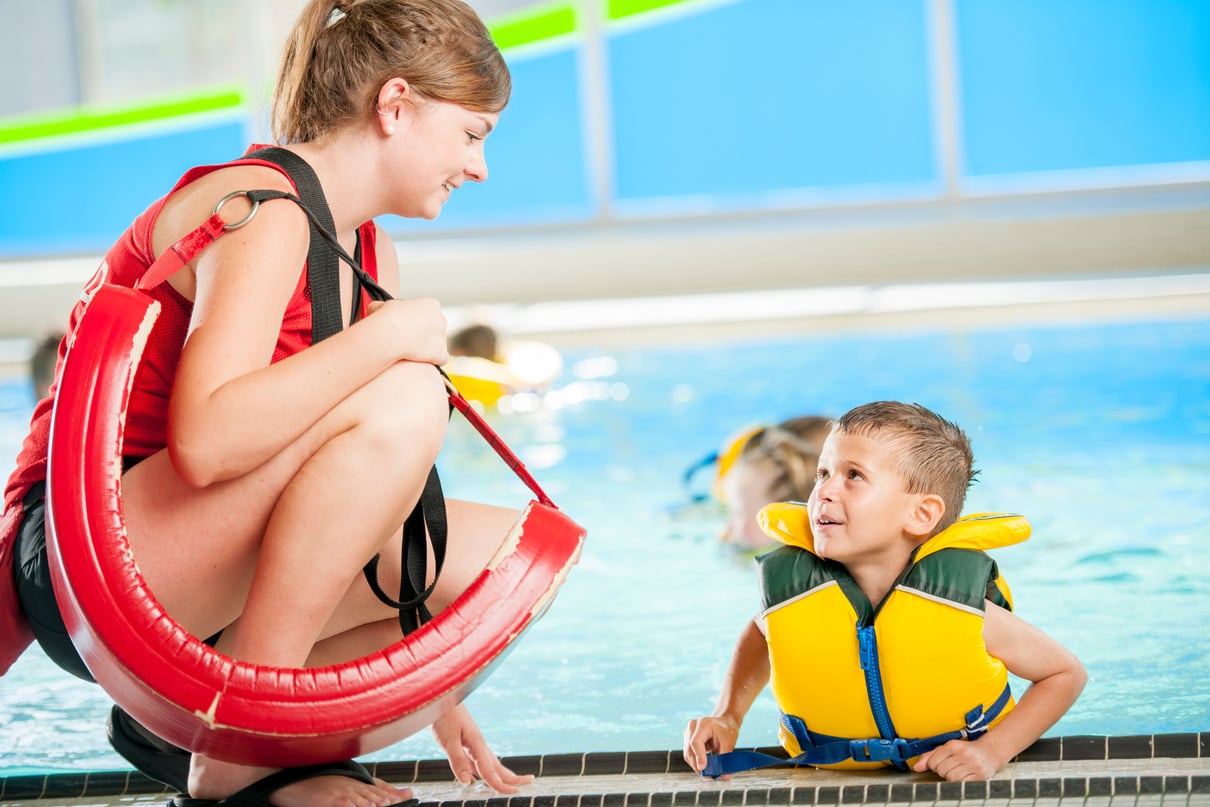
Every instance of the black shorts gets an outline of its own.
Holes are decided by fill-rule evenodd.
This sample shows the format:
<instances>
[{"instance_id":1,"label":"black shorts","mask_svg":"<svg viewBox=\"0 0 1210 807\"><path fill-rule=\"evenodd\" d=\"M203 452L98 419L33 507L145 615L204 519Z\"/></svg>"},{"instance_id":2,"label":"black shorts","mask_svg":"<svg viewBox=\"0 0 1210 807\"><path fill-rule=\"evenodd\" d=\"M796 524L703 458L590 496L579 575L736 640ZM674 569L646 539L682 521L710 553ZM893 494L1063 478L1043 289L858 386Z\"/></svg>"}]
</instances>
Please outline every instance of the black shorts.
<instances>
[{"instance_id":1,"label":"black shorts","mask_svg":"<svg viewBox=\"0 0 1210 807\"><path fill-rule=\"evenodd\" d=\"M53 591L47 553L45 517L45 483L39 482L31 488L25 499L23 516L14 547L14 574L16 590L21 607L38 643L49 658L66 671L88 682L95 682L71 641L65 626Z\"/></svg>"},{"instance_id":2,"label":"black shorts","mask_svg":"<svg viewBox=\"0 0 1210 807\"><path fill-rule=\"evenodd\" d=\"M38 643L48 657L64 670L85 681L95 682L68 635L52 586L48 560L45 519L45 482L38 482L31 487L25 498L23 517L14 546L14 577L19 603ZM139 462L140 458L125 457L122 470L128 470ZM203 641L212 648L221 635L221 631Z\"/></svg>"}]
</instances>

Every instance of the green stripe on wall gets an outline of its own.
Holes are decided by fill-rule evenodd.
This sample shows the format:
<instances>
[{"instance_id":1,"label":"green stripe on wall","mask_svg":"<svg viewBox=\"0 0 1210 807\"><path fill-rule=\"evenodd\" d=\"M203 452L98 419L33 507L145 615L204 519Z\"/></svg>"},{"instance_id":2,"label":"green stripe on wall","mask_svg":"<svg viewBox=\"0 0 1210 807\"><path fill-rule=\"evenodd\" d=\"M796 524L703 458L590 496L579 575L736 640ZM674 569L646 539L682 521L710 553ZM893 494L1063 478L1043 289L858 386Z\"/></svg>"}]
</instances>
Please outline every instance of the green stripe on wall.
<instances>
[{"instance_id":1,"label":"green stripe on wall","mask_svg":"<svg viewBox=\"0 0 1210 807\"><path fill-rule=\"evenodd\" d=\"M134 106L106 108L75 108L65 111L11 118L0 122L0 145L72 134L81 134L126 125L145 123L199 113L238 108L244 104L244 95L239 89L225 89L217 91L210 89L204 94L185 96Z\"/></svg>"},{"instance_id":2,"label":"green stripe on wall","mask_svg":"<svg viewBox=\"0 0 1210 807\"><path fill-rule=\"evenodd\" d=\"M488 26L494 40L501 50L519 46L576 32L576 14L574 5L567 3L527 10L492 21Z\"/></svg>"},{"instance_id":3,"label":"green stripe on wall","mask_svg":"<svg viewBox=\"0 0 1210 807\"><path fill-rule=\"evenodd\" d=\"M649 11L668 6L684 3L689 0L608 0L608 19L615 20Z\"/></svg>"}]
</instances>

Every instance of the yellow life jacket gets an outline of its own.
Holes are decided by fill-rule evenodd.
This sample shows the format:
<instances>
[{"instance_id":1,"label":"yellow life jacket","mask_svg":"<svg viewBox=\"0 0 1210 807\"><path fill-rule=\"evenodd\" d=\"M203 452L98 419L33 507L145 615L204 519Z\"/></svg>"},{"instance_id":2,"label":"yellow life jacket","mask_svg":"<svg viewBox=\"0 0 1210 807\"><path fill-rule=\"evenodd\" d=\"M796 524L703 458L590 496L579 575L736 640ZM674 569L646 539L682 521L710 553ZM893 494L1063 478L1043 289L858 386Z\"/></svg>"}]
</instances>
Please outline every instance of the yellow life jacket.
<instances>
[{"instance_id":1,"label":"yellow life jacket","mask_svg":"<svg viewBox=\"0 0 1210 807\"><path fill-rule=\"evenodd\" d=\"M511 341L495 360L474 356L453 356L444 367L451 382L461 395L468 400L477 402L490 409L498 405L504 396L520 392L540 391L546 389L561 373L563 366L562 356L554 347L538 341Z\"/></svg>"},{"instance_id":2,"label":"yellow life jacket","mask_svg":"<svg viewBox=\"0 0 1210 807\"><path fill-rule=\"evenodd\" d=\"M478 402L488 407L494 407L502 397L517 386L516 380L505 364L488 359L471 356L455 356L445 367L451 382L462 396L468 400Z\"/></svg>"},{"instance_id":3,"label":"yellow life jacket","mask_svg":"<svg viewBox=\"0 0 1210 807\"><path fill-rule=\"evenodd\" d=\"M978 737L1014 706L1004 663L987 653L982 633L985 598L1011 610L1011 594L985 549L1026 541L1031 530L1025 517L1008 514L969 515L921 544L893 589L875 608L841 564L815 556L806 504L777 502L764 508L758 517L765 533L787 545L758 557L771 669L771 689L783 716L778 738L795 763L831 768L858 769L892 766L906 770L909 760L951 739ZM706 775L717 775L785 761L750 764L752 752L736 752L736 757L727 756Z\"/></svg>"}]
</instances>

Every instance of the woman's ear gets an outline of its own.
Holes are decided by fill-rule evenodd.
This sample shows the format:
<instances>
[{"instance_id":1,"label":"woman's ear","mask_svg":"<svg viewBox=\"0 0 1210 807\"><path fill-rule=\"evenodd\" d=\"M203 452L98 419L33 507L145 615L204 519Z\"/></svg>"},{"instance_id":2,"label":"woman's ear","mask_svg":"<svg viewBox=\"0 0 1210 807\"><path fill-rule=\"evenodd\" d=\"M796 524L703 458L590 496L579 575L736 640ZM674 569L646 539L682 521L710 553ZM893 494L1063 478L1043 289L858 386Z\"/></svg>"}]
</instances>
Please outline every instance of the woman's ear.
<instances>
[{"instance_id":1,"label":"woman's ear","mask_svg":"<svg viewBox=\"0 0 1210 807\"><path fill-rule=\"evenodd\" d=\"M936 494L926 494L919 497L909 516L907 531L911 534L923 537L931 536L945 512L945 503L942 497Z\"/></svg>"},{"instance_id":2,"label":"woman's ear","mask_svg":"<svg viewBox=\"0 0 1210 807\"><path fill-rule=\"evenodd\" d=\"M387 81L379 90L376 100L376 111L380 117L388 117L393 121L397 121L404 104L415 101L416 93L405 79L398 76Z\"/></svg>"}]
</instances>

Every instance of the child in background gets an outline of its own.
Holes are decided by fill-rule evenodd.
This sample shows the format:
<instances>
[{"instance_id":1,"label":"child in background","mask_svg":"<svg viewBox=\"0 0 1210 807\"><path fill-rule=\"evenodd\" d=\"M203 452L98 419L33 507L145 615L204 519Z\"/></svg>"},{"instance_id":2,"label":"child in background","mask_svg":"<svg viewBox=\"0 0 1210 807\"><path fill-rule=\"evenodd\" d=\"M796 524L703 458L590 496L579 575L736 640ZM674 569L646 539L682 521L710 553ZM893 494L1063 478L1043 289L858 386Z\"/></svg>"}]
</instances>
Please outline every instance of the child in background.
<instances>
[{"instance_id":1,"label":"child in background","mask_svg":"<svg viewBox=\"0 0 1210 807\"><path fill-rule=\"evenodd\" d=\"M774 426L759 428L746 438L733 463L728 469L721 469L717 483L718 497L727 509L727 524L721 539L741 550L753 551L771 548L773 544L760 529L756 517L761 508L772 501L806 501L814 486L819 451L830 429L831 419L820 416L803 416L786 420Z\"/></svg>"},{"instance_id":2,"label":"child in background","mask_svg":"<svg viewBox=\"0 0 1210 807\"><path fill-rule=\"evenodd\" d=\"M34 389L36 402L48 397L50 388L53 382L57 364L59 347L63 337L63 332L57 332L46 336L37 343L30 359L30 374Z\"/></svg>"},{"instance_id":3,"label":"child in background","mask_svg":"<svg viewBox=\"0 0 1210 807\"><path fill-rule=\"evenodd\" d=\"M1029 526L1021 516L983 515L957 520L975 473L969 441L961 429L919 405L881 402L857 407L842 417L824 443L809 504L772 504L760 513L763 530L788 545L759 557L763 609L742 632L713 715L690 721L685 732L684 759L697 773L718 776L788 760L733 749L745 714L767 682L783 715L780 738L794 764L844 768L893 767L933 772L949 781L986 780L1054 725L1079 696L1087 676L1074 655L1046 634L1014 615L994 562L980 550L1023 541ZM1033 683L1015 705L1007 683L1009 672Z\"/></svg>"},{"instance_id":4,"label":"child in background","mask_svg":"<svg viewBox=\"0 0 1210 807\"><path fill-rule=\"evenodd\" d=\"M485 324L472 324L458 330L448 338L450 357L469 356L498 362L498 338L495 329Z\"/></svg>"},{"instance_id":5,"label":"child in background","mask_svg":"<svg viewBox=\"0 0 1210 807\"><path fill-rule=\"evenodd\" d=\"M556 349L544 343L533 341L501 340L496 329L486 323L472 323L452 333L448 339L449 362L445 366L449 379L463 396L486 407L494 407L506 396L514 393L544 391L562 371L562 357Z\"/></svg>"}]
</instances>

